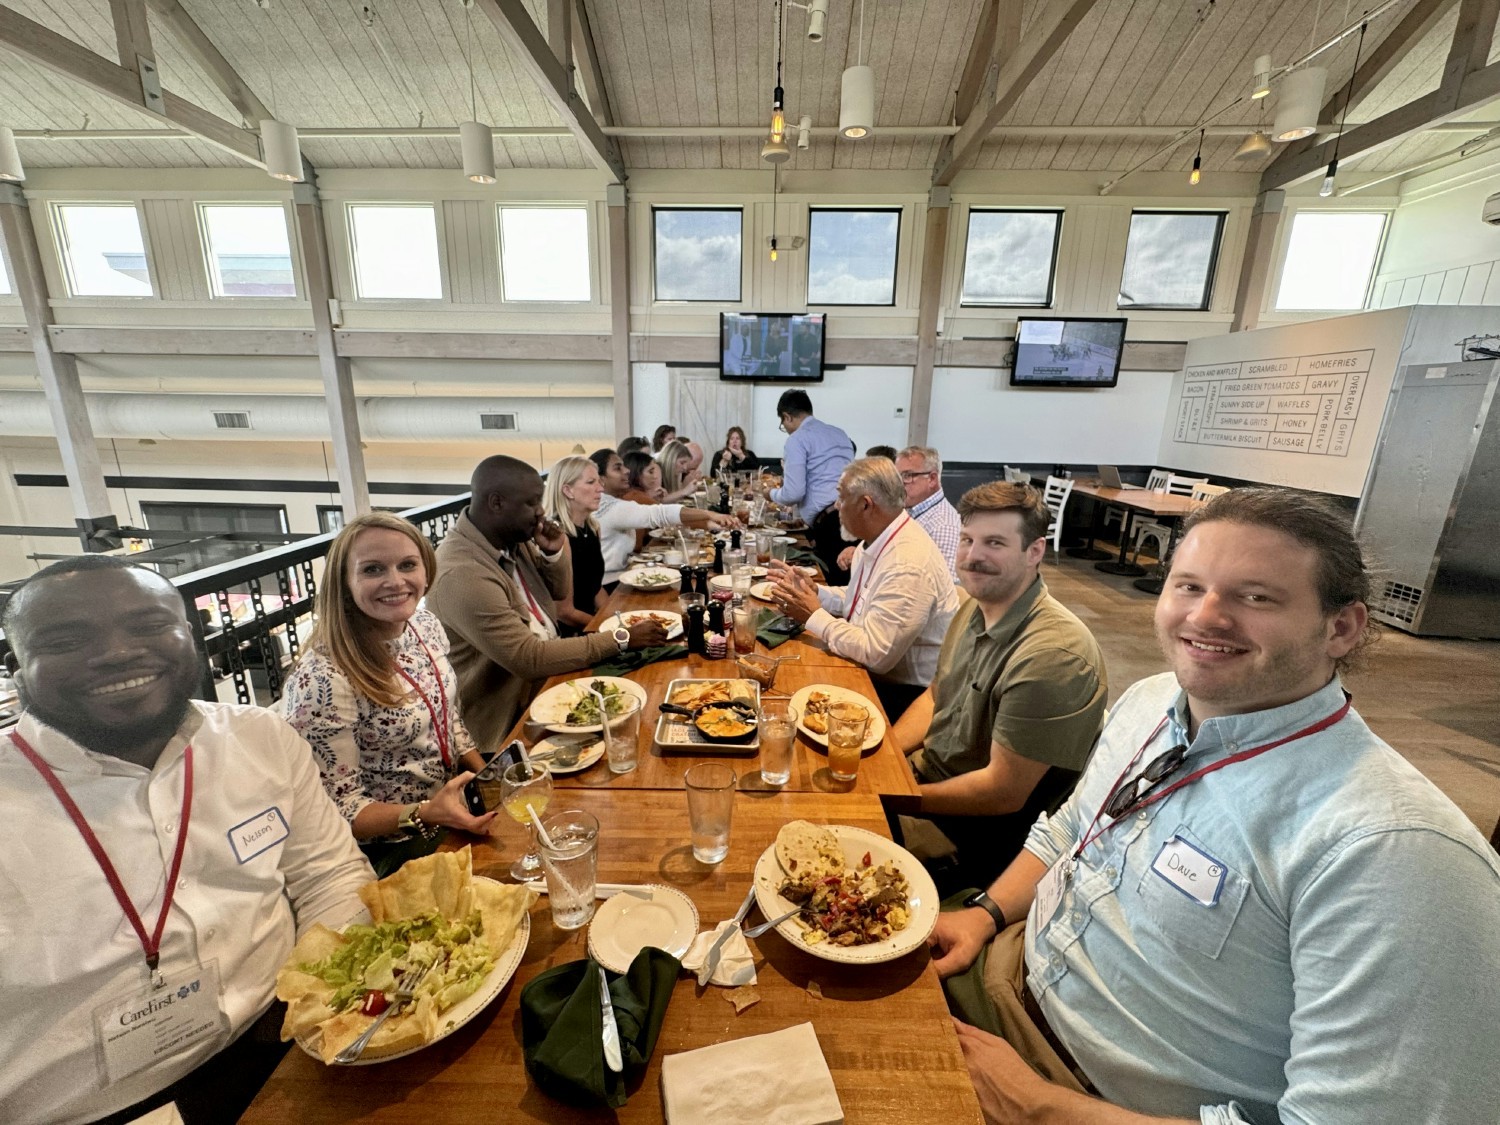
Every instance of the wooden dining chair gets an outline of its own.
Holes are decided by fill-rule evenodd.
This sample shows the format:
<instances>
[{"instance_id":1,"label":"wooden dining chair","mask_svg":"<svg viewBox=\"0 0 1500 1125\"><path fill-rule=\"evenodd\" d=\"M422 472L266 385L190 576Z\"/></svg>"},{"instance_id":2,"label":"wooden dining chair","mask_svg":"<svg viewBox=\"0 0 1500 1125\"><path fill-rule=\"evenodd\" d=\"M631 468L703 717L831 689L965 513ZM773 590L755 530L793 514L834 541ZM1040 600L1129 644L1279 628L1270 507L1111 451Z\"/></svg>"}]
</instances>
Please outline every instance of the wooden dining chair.
<instances>
[{"instance_id":1,"label":"wooden dining chair","mask_svg":"<svg viewBox=\"0 0 1500 1125\"><path fill-rule=\"evenodd\" d=\"M1075 484L1073 479L1048 476L1043 495L1044 502L1051 513L1051 519L1046 535L1052 546L1055 562L1060 554L1060 541L1062 532L1064 510Z\"/></svg>"}]
</instances>

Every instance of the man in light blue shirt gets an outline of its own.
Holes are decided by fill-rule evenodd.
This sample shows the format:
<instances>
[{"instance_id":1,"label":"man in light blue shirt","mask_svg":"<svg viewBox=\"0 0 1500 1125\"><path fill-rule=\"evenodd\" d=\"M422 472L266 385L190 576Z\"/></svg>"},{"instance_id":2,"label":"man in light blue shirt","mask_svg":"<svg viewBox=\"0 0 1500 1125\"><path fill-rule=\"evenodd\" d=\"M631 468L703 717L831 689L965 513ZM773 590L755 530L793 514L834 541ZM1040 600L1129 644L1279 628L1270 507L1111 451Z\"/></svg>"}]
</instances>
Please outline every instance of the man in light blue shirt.
<instances>
[{"instance_id":1,"label":"man in light blue shirt","mask_svg":"<svg viewBox=\"0 0 1500 1125\"><path fill-rule=\"evenodd\" d=\"M982 1104L992 1118L1079 1122L1198 1121L1206 1124L1397 1125L1494 1121L1500 1093L1493 1034L1500 1021L1500 993L1488 975L1500 961L1500 861L1468 819L1350 709L1337 673L1365 641L1369 579L1343 517L1320 501L1291 491L1234 489L1198 511L1178 549L1155 615L1158 639L1173 671L1138 683L1118 702L1073 796L1053 816L1039 818L1020 856L970 908L942 916L933 937L938 969L967 1018L1003 1029L1006 1039L960 1023L960 1039ZM955 976L978 961L982 990Z\"/></svg>"},{"instance_id":2,"label":"man in light blue shirt","mask_svg":"<svg viewBox=\"0 0 1500 1125\"><path fill-rule=\"evenodd\" d=\"M845 585L849 573L838 566L838 556L844 545L834 505L838 497L838 482L843 470L852 460L854 445L845 432L814 417L809 396L803 390L788 390L781 395L777 407L781 428L789 435L784 447L782 485L768 494L776 504L796 505L809 526L815 552L821 561L830 585Z\"/></svg>"}]
</instances>

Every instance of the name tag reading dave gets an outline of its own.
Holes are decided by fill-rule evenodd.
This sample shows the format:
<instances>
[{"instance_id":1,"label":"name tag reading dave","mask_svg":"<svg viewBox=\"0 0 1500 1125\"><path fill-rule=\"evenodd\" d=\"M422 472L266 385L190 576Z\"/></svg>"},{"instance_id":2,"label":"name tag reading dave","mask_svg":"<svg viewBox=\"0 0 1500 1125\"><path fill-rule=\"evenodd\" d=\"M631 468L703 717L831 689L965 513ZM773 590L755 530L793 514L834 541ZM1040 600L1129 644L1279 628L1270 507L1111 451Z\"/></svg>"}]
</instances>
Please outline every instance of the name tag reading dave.
<instances>
[{"instance_id":1,"label":"name tag reading dave","mask_svg":"<svg viewBox=\"0 0 1500 1125\"><path fill-rule=\"evenodd\" d=\"M279 808L273 806L231 828L227 834L238 863L243 864L256 856L285 841L289 835L289 826Z\"/></svg>"},{"instance_id":2,"label":"name tag reading dave","mask_svg":"<svg viewBox=\"0 0 1500 1125\"><path fill-rule=\"evenodd\" d=\"M203 1049L203 1058L224 1044L228 1036L228 1024L219 1004L220 979L216 961L168 976L162 987L143 989L95 1010L94 1021L109 1080L114 1083L139 1071L191 1051Z\"/></svg>"},{"instance_id":3,"label":"name tag reading dave","mask_svg":"<svg viewBox=\"0 0 1500 1125\"><path fill-rule=\"evenodd\" d=\"M1179 836L1174 836L1164 844L1152 864L1151 870L1183 894L1204 906L1211 907L1217 904L1226 879L1226 869L1223 864Z\"/></svg>"}]
</instances>

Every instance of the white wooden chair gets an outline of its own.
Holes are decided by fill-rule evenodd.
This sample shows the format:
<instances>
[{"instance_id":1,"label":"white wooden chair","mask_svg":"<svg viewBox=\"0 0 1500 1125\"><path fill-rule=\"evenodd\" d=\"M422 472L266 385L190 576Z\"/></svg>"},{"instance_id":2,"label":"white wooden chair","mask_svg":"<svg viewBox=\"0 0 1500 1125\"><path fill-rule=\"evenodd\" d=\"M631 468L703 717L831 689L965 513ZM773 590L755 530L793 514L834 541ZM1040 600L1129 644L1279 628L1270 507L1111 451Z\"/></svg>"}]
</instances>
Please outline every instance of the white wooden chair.
<instances>
[{"instance_id":1,"label":"white wooden chair","mask_svg":"<svg viewBox=\"0 0 1500 1125\"><path fill-rule=\"evenodd\" d=\"M1044 502L1051 514L1051 519L1045 536L1051 541L1054 554L1054 562L1060 553L1060 542L1063 525L1064 509L1076 483L1071 479L1048 476L1043 493Z\"/></svg>"},{"instance_id":2,"label":"white wooden chair","mask_svg":"<svg viewBox=\"0 0 1500 1125\"><path fill-rule=\"evenodd\" d=\"M1169 470L1156 468L1151 470L1145 488L1152 491L1166 491L1168 482L1172 475ZM1103 525L1106 529L1111 525L1123 523L1124 513L1121 509L1112 507L1105 509Z\"/></svg>"},{"instance_id":3,"label":"white wooden chair","mask_svg":"<svg viewBox=\"0 0 1500 1125\"><path fill-rule=\"evenodd\" d=\"M1229 486L1221 486L1204 482L1194 486L1190 494L1192 499L1196 501L1207 501L1230 490Z\"/></svg>"},{"instance_id":4,"label":"white wooden chair","mask_svg":"<svg viewBox=\"0 0 1500 1125\"><path fill-rule=\"evenodd\" d=\"M1142 544L1147 539L1155 539L1157 559L1165 564L1165 555L1173 539L1174 529L1173 525L1155 521L1138 521L1133 528L1133 561L1138 560ZM1229 487L1211 484L1206 479L1181 477L1169 473L1166 490L1169 494L1190 496L1194 500L1203 501L1228 491Z\"/></svg>"},{"instance_id":5,"label":"white wooden chair","mask_svg":"<svg viewBox=\"0 0 1500 1125\"><path fill-rule=\"evenodd\" d=\"M1014 466L1004 465L1004 480L1009 483L1030 483L1030 475L1023 470Z\"/></svg>"}]
</instances>

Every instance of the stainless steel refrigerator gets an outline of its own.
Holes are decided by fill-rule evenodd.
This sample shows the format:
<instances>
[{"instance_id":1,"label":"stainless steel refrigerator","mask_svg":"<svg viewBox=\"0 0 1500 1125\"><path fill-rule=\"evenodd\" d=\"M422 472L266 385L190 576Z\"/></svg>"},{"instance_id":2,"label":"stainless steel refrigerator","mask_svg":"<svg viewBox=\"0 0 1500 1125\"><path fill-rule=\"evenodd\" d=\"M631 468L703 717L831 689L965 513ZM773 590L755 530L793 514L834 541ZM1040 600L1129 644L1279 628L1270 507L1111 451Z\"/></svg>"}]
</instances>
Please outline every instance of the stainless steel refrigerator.
<instances>
[{"instance_id":1,"label":"stainless steel refrigerator","mask_svg":"<svg viewBox=\"0 0 1500 1125\"><path fill-rule=\"evenodd\" d=\"M1413 634L1477 638L1500 638L1500 405L1495 398L1500 379L1500 360L1476 362L1410 365L1398 371L1356 517L1356 525L1374 572L1374 595L1370 606L1374 618Z\"/></svg>"}]
</instances>

